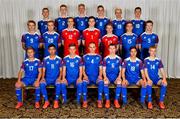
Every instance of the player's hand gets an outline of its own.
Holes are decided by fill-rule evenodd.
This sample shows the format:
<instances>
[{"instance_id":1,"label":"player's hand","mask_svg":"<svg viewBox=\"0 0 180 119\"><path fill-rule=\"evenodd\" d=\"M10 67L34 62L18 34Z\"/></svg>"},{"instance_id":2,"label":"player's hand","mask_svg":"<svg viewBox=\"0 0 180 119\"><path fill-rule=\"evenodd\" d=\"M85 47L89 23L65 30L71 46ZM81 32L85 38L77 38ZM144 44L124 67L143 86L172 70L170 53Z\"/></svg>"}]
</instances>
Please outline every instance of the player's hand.
<instances>
[{"instance_id":1,"label":"player's hand","mask_svg":"<svg viewBox=\"0 0 180 119\"><path fill-rule=\"evenodd\" d=\"M148 79L147 82L147 84L152 85L152 80Z\"/></svg>"},{"instance_id":2,"label":"player's hand","mask_svg":"<svg viewBox=\"0 0 180 119\"><path fill-rule=\"evenodd\" d=\"M108 79L109 78L104 78L104 84L108 85L110 83Z\"/></svg>"},{"instance_id":3,"label":"player's hand","mask_svg":"<svg viewBox=\"0 0 180 119\"><path fill-rule=\"evenodd\" d=\"M35 87L39 87L39 81L37 79L34 84Z\"/></svg>"},{"instance_id":4,"label":"player's hand","mask_svg":"<svg viewBox=\"0 0 180 119\"><path fill-rule=\"evenodd\" d=\"M80 78L78 78L76 84L81 83L82 83L82 79Z\"/></svg>"},{"instance_id":5,"label":"player's hand","mask_svg":"<svg viewBox=\"0 0 180 119\"><path fill-rule=\"evenodd\" d=\"M45 82L45 79L43 78L42 77L41 82Z\"/></svg>"},{"instance_id":6,"label":"player's hand","mask_svg":"<svg viewBox=\"0 0 180 119\"><path fill-rule=\"evenodd\" d=\"M144 81L142 78L142 86L146 86L147 83L145 79Z\"/></svg>"},{"instance_id":7,"label":"player's hand","mask_svg":"<svg viewBox=\"0 0 180 119\"><path fill-rule=\"evenodd\" d=\"M83 80L88 80L88 76L86 74L84 77L83 75Z\"/></svg>"},{"instance_id":8,"label":"player's hand","mask_svg":"<svg viewBox=\"0 0 180 119\"><path fill-rule=\"evenodd\" d=\"M128 82L125 78L122 82L123 87L124 86L127 86L128 84Z\"/></svg>"},{"instance_id":9,"label":"player's hand","mask_svg":"<svg viewBox=\"0 0 180 119\"><path fill-rule=\"evenodd\" d=\"M66 79L67 78L63 78L61 81L61 83L63 83L67 85L68 85L68 83Z\"/></svg>"},{"instance_id":10,"label":"player's hand","mask_svg":"<svg viewBox=\"0 0 180 119\"><path fill-rule=\"evenodd\" d=\"M102 80L102 76L99 75L98 78L100 80Z\"/></svg>"},{"instance_id":11,"label":"player's hand","mask_svg":"<svg viewBox=\"0 0 180 119\"><path fill-rule=\"evenodd\" d=\"M121 80L122 79L118 77L115 81L115 84L118 85L122 83Z\"/></svg>"},{"instance_id":12,"label":"player's hand","mask_svg":"<svg viewBox=\"0 0 180 119\"><path fill-rule=\"evenodd\" d=\"M162 85L166 85L165 86L167 85L167 80L165 79L162 80Z\"/></svg>"}]
</instances>

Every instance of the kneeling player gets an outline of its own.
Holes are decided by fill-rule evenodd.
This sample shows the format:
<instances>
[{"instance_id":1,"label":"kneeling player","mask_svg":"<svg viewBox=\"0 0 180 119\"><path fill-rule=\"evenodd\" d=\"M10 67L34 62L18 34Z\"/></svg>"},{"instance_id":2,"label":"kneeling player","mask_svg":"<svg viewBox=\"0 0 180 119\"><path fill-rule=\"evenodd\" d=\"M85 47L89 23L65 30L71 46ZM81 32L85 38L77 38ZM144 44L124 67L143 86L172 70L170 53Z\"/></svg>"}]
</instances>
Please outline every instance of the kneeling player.
<instances>
[{"instance_id":1,"label":"kneeling player","mask_svg":"<svg viewBox=\"0 0 180 119\"><path fill-rule=\"evenodd\" d=\"M164 96L165 98L167 84L166 77L163 67L162 61L158 58L156 56L156 48L155 46L151 46L149 50L149 54L151 55L144 60L145 69L145 73L147 80L147 86L148 102L148 108L151 109L153 108L152 101L152 96L151 98L152 92L152 84L158 85L161 86L160 97L159 103L159 107L162 109L166 108L165 107L163 101L164 103ZM162 81L159 77L158 73L159 69L162 75Z\"/></svg>"},{"instance_id":2,"label":"kneeling player","mask_svg":"<svg viewBox=\"0 0 180 119\"><path fill-rule=\"evenodd\" d=\"M38 59L34 58L35 51L34 50L32 47L30 47L26 49L27 55L27 59L23 62L20 70L18 74L18 80L15 85L16 89L16 94L18 102L16 106L16 109L21 108L19 107L23 106L22 97L22 88L26 86L34 86L36 88L35 91L35 97L36 95L35 103L35 107L38 108L40 107L39 103L40 97L40 92L39 83L41 76L41 63ZM24 78L22 78L22 74L23 72L25 73Z\"/></svg>"},{"instance_id":3,"label":"kneeling player","mask_svg":"<svg viewBox=\"0 0 180 119\"><path fill-rule=\"evenodd\" d=\"M70 44L69 47L69 52L70 54L65 57L64 56L63 63L64 61L63 70L62 87L61 85L62 89L62 94L65 104L67 100L67 92L66 85L70 85L72 84L77 87L77 94L76 92L77 98L77 103L78 107L80 106L80 102L82 91L82 61L80 57L81 56L76 55L76 45L74 44Z\"/></svg>"},{"instance_id":4,"label":"kneeling player","mask_svg":"<svg viewBox=\"0 0 180 119\"><path fill-rule=\"evenodd\" d=\"M59 106L58 102L60 94L61 87L60 83L62 72L62 59L58 56L56 54L56 46L54 44L50 44L48 47L48 51L50 55L44 58L43 63L43 68L42 79L40 83L41 93L42 93L45 100L45 104L43 106L44 109L48 107L50 104L48 100L47 89L46 91L46 86L52 85L55 86L56 93L55 95L54 108L58 108Z\"/></svg>"},{"instance_id":5,"label":"kneeling player","mask_svg":"<svg viewBox=\"0 0 180 119\"><path fill-rule=\"evenodd\" d=\"M83 56L84 65L83 70L83 99L84 97L83 106L85 108L87 108L88 104L87 103L87 85L96 84L98 85L98 108L102 108L102 95L103 91L104 83L102 79L102 72L101 61L102 63L101 57L100 55L95 53L96 49L96 46L94 42L91 42L89 45L89 51L91 51L87 54Z\"/></svg>"},{"instance_id":6,"label":"kneeling player","mask_svg":"<svg viewBox=\"0 0 180 119\"><path fill-rule=\"evenodd\" d=\"M122 61L120 57L116 55L116 45L114 44L110 44L109 47L109 52L110 54L104 58L103 64L103 68L104 84L104 90L106 101L105 107L108 108L110 108L109 90L109 84L114 83L116 84L116 88L114 104L116 108L120 108L119 102L118 102L121 90L121 69Z\"/></svg>"},{"instance_id":7,"label":"kneeling player","mask_svg":"<svg viewBox=\"0 0 180 119\"><path fill-rule=\"evenodd\" d=\"M141 86L141 97L140 99L141 105L145 110L146 108L145 104L146 88L146 80L144 74L143 68L143 64L141 60L136 57L137 53L137 51L136 47L131 47L130 50L130 57L125 59L122 66L122 79L123 77L122 86L122 91L123 103L123 107L124 109L127 103L127 87L128 85L132 85L134 84L140 86Z\"/></svg>"}]
</instances>

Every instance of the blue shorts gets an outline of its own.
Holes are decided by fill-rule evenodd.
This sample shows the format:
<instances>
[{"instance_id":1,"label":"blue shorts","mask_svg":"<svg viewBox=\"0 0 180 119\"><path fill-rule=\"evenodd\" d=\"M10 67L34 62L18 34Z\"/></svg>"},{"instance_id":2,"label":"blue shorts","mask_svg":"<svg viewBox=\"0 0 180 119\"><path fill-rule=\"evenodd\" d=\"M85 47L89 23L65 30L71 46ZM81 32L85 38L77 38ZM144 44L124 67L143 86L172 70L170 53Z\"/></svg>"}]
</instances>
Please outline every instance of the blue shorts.
<instances>
[{"instance_id":1,"label":"blue shorts","mask_svg":"<svg viewBox=\"0 0 180 119\"><path fill-rule=\"evenodd\" d=\"M129 84L130 85L134 85L135 84L136 85L137 84L139 80L141 80L140 76L139 78L136 78L132 80L133 79L127 79L127 80Z\"/></svg>"},{"instance_id":2,"label":"blue shorts","mask_svg":"<svg viewBox=\"0 0 180 119\"><path fill-rule=\"evenodd\" d=\"M28 78L24 77L23 79L22 77L22 82L23 82L25 86L33 86L35 81L36 81L36 78Z\"/></svg>"},{"instance_id":3,"label":"blue shorts","mask_svg":"<svg viewBox=\"0 0 180 119\"><path fill-rule=\"evenodd\" d=\"M97 82L98 76L89 76L88 75L89 85L93 84L97 84Z\"/></svg>"},{"instance_id":4,"label":"blue shorts","mask_svg":"<svg viewBox=\"0 0 180 119\"><path fill-rule=\"evenodd\" d=\"M45 78L45 82L46 80L45 84L48 85L54 85L55 87L56 81L57 78L53 79L51 78L52 79L49 78Z\"/></svg>"},{"instance_id":5,"label":"blue shorts","mask_svg":"<svg viewBox=\"0 0 180 119\"><path fill-rule=\"evenodd\" d=\"M107 78L109 79L110 84L114 84L114 83L118 76L108 76L107 74Z\"/></svg>"},{"instance_id":6,"label":"blue shorts","mask_svg":"<svg viewBox=\"0 0 180 119\"><path fill-rule=\"evenodd\" d=\"M152 80L153 84L157 85L159 81L160 80L162 79L158 78L156 79L154 79Z\"/></svg>"}]
</instances>

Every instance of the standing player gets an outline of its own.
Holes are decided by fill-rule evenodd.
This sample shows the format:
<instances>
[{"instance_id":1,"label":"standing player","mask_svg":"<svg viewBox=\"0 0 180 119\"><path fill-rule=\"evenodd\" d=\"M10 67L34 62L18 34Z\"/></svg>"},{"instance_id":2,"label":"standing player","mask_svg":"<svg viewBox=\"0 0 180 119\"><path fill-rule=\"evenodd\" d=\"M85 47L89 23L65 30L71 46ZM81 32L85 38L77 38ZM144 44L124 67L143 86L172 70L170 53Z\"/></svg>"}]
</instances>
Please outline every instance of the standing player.
<instances>
[{"instance_id":1,"label":"standing player","mask_svg":"<svg viewBox=\"0 0 180 119\"><path fill-rule=\"evenodd\" d=\"M48 100L48 96L46 88L46 86L53 85L57 88L54 89L56 90L55 93L54 108L58 108L59 107L59 103L58 102L60 94L61 89L60 80L61 82L62 72L62 59L56 55L56 46L54 44L50 44L48 47L48 52L49 50L50 55L44 58L43 63L43 69L42 78L40 83L41 93L42 93L45 100L45 102L43 106L44 109L48 107L50 104Z\"/></svg>"},{"instance_id":2,"label":"standing player","mask_svg":"<svg viewBox=\"0 0 180 119\"><path fill-rule=\"evenodd\" d=\"M145 31L145 21L143 20L141 20L141 8L140 7L136 7L134 11L135 17L135 18L136 19L132 20L133 26L133 33L134 33L139 36Z\"/></svg>"},{"instance_id":3,"label":"standing player","mask_svg":"<svg viewBox=\"0 0 180 119\"><path fill-rule=\"evenodd\" d=\"M164 101L165 93L166 95L167 82L165 72L163 68L163 66L162 61L158 58L156 56L156 48L155 46L151 46L149 49L150 56L145 59L144 62L145 69L145 73L147 80L147 86L148 102L148 108L151 109L153 108L152 101L152 96L151 98L152 92L152 84L158 85L161 86L160 97L159 102L159 106L161 109L165 109ZM159 69L162 75L162 80L160 79L159 74L158 75Z\"/></svg>"},{"instance_id":4,"label":"standing player","mask_svg":"<svg viewBox=\"0 0 180 119\"><path fill-rule=\"evenodd\" d=\"M117 36L113 34L113 25L110 23L109 22L106 26L107 35L106 33L106 35L102 37L102 42L101 40L102 44L104 53L103 51L103 57L107 57L105 56L109 55L109 49L108 49L110 44L115 44L117 48L118 51L119 47L118 42L118 37Z\"/></svg>"},{"instance_id":5,"label":"standing player","mask_svg":"<svg viewBox=\"0 0 180 119\"><path fill-rule=\"evenodd\" d=\"M125 33L125 29L126 19L125 21L122 17L122 9L120 8L116 8L115 10L116 20L115 18L112 22L113 26L113 33L117 36L118 36L119 39L121 35Z\"/></svg>"},{"instance_id":6,"label":"standing player","mask_svg":"<svg viewBox=\"0 0 180 119\"><path fill-rule=\"evenodd\" d=\"M104 58L103 64L103 68L104 84L104 90L106 102L105 105L106 108L110 108L110 104L109 91L109 84L114 84L112 83L116 84L116 86L115 97L114 104L116 108L120 108L120 106L119 102L118 102L121 91L121 69L122 61L120 57L116 55L116 45L112 44L109 45L109 50L110 54Z\"/></svg>"},{"instance_id":7,"label":"standing player","mask_svg":"<svg viewBox=\"0 0 180 119\"><path fill-rule=\"evenodd\" d=\"M63 98L65 103L66 103L67 99L67 92L66 85L70 85L73 84L76 88L77 86L76 98L77 96L76 100L77 98L77 104L79 108L81 101L80 103L82 91L82 59L77 55L76 54L76 45L74 44L70 44L69 46L69 50L70 54L65 57L64 58L63 60L64 64L63 69L63 73L62 84L61 85Z\"/></svg>"},{"instance_id":8,"label":"standing player","mask_svg":"<svg viewBox=\"0 0 180 119\"><path fill-rule=\"evenodd\" d=\"M22 88L28 86L32 86L32 85L36 88L35 91L35 97L36 95L35 102L35 108L39 108L40 106L39 102L40 98L40 93L39 82L41 77L42 71L41 66L41 62L37 59L34 57L35 52L33 48L32 47L28 47L26 50L27 54L27 59L25 59L18 74L18 80L15 85L16 89L16 94L18 102L15 108L17 109L23 106L22 97ZM23 78L22 77L23 71L25 74Z\"/></svg>"},{"instance_id":9,"label":"standing player","mask_svg":"<svg viewBox=\"0 0 180 119\"><path fill-rule=\"evenodd\" d=\"M56 48L57 49L58 49L59 46L60 48L61 43L60 39L60 35L56 32L54 30L54 21L50 20L49 22L48 20L48 31L43 34L42 39L43 37L44 49L45 49L44 52L44 57L48 56L49 54L48 47L50 44L54 44ZM57 53L57 52L56 50L56 55Z\"/></svg>"},{"instance_id":10,"label":"standing player","mask_svg":"<svg viewBox=\"0 0 180 119\"><path fill-rule=\"evenodd\" d=\"M58 32L60 35L62 31L66 28L67 28L67 18L68 20L67 13L67 6L64 4L63 3L60 7L60 17L55 20L55 24L57 32Z\"/></svg>"},{"instance_id":11,"label":"standing player","mask_svg":"<svg viewBox=\"0 0 180 119\"><path fill-rule=\"evenodd\" d=\"M39 58L38 49L38 48L42 46L41 39L40 35L36 32L36 25L35 21L31 20L30 20L27 22L28 32L22 35L22 39L21 40L23 49L26 50L26 48L30 47L34 47L33 48L35 52L35 57L38 58Z\"/></svg>"},{"instance_id":12,"label":"standing player","mask_svg":"<svg viewBox=\"0 0 180 119\"><path fill-rule=\"evenodd\" d=\"M145 102L146 90L146 81L143 69L143 64L141 60L136 57L137 53L137 51L136 47L131 47L130 50L130 57L126 58L123 63L122 68L122 80L123 78L122 85L122 91L123 103L123 107L124 109L127 104L127 88L125 88L129 85L133 85L134 84L140 86L141 86L141 97L140 99L141 105L145 110L146 108Z\"/></svg>"},{"instance_id":13,"label":"standing player","mask_svg":"<svg viewBox=\"0 0 180 119\"><path fill-rule=\"evenodd\" d=\"M45 32L49 31L48 30L47 23L49 20L49 9L47 8L43 8L42 11L43 19L39 21L38 22L38 28L42 36Z\"/></svg>"},{"instance_id":14,"label":"standing player","mask_svg":"<svg viewBox=\"0 0 180 119\"><path fill-rule=\"evenodd\" d=\"M158 35L154 33L153 33L152 29L153 31L153 22L151 20L147 20L149 21L146 21L146 31L141 35L139 40L141 53L141 58L144 59L149 56L149 49L151 46L155 46L157 47L159 40Z\"/></svg>"},{"instance_id":15,"label":"standing player","mask_svg":"<svg viewBox=\"0 0 180 119\"><path fill-rule=\"evenodd\" d=\"M126 25L126 33L121 36L120 39L120 51L122 51L122 55L123 59L125 59L130 56L130 49L133 45L134 46L138 49L138 36L132 32L133 26L132 22L127 22Z\"/></svg>"},{"instance_id":16,"label":"standing player","mask_svg":"<svg viewBox=\"0 0 180 119\"><path fill-rule=\"evenodd\" d=\"M82 87L83 91L83 107L86 108L87 108L88 104L87 103L87 85L89 85L93 84L98 85L98 99L97 103L98 108L102 108L102 96L104 84L102 77L102 75L101 56L99 54L95 53L96 49L96 46L94 42L91 42L89 45L89 51L91 52L83 56L84 65L83 70L83 89Z\"/></svg>"},{"instance_id":17,"label":"standing player","mask_svg":"<svg viewBox=\"0 0 180 119\"><path fill-rule=\"evenodd\" d=\"M99 53L99 49L100 39L100 31L96 28L95 27L95 18L92 16L90 16L88 20L88 23L89 27L83 31L83 41L82 42L85 47L85 53L89 53L89 48L88 50L89 44L89 43L94 42L96 46L96 53Z\"/></svg>"},{"instance_id":18,"label":"standing player","mask_svg":"<svg viewBox=\"0 0 180 119\"><path fill-rule=\"evenodd\" d=\"M80 34L78 30L74 28L74 19L71 17L69 17L68 20L68 28L64 29L62 32L62 43L64 46L64 56L65 56L69 55L69 51L68 48L69 50L69 45L71 44L75 44L76 46L76 52L77 56L79 54L78 49L79 44L80 46L80 38L79 40Z\"/></svg>"},{"instance_id":19,"label":"standing player","mask_svg":"<svg viewBox=\"0 0 180 119\"><path fill-rule=\"evenodd\" d=\"M101 35L101 39L103 35L104 36L106 33L106 32L105 28L107 24L108 24L110 20L109 19L105 17L105 11L103 6L101 5L100 4L97 8L98 17L96 17L96 28L100 30Z\"/></svg>"}]
</instances>

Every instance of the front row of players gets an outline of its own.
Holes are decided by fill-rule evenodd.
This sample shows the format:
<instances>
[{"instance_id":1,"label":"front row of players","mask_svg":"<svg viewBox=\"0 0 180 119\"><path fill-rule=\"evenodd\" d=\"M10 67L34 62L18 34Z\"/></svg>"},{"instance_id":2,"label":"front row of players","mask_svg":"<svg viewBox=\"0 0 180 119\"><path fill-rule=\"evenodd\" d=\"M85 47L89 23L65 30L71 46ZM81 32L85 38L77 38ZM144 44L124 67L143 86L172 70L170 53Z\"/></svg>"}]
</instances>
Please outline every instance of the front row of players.
<instances>
[{"instance_id":1,"label":"front row of players","mask_svg":"<svg viewBox=\"0 0 180 119\"><path fill-rule=\"evenodd\" d=\"M46 86L51 85L55 86L54 108L58 108L60 95L62 95L62 105L67 103L67 89L66 89L68 85L73 85L77 88L76 97L77 105L80 106L81 102L81 97L83 97L83 102L82 106L86 108L88 107L87 98L87 86L93 84L97 85L98 89L98 96L97 107L102 109L103 105L102 95L105 94L105 107L110 109L109 84L115 84L116 86L115 92L114 105L116 108L120 108L119 98L122 97L122 107L125 108L128 103L127 98L127 86L132 84L137 85L141 87L140 100L142 108L146 108L145 100L147 95L148 99L148 103L147 107L151 109L153 108L152 101L152 84L158 85L161 87L159 103L160 108L163 109L165 108L164 103L164 99L166 92L167 83L166 78L161 60L156 57L156 47L154 46L150 47L149 52L150 56L145 59L144 63L136 57L137 53L136 47L130 47L130 57L126 58L123 62L120 57L116 55L116 45L112 44L109 45L109 55L105 57L103 62L100 55L96 54L96 46L94 42L89 44L89 51L91 52L83 56L83 61L76 53L76 44L70 44L68 50L71 53L62 59L56 55L56 48L52 43L48 47L48 51L50 55L44 58L43 63L39 60L34 57L35 52L32 47L27 48L27 59L23 62L20 70L18 76L18 80L15 85L16 89L16 94L18 102L16 106L17 109L23 106L22 95L22 88L26 86L35 86L35 108L40 108L40 94L42 94L45 100L43 107L45 109L50 105L46 88ZM162 75L162 79L159 78L158 73L159 69ZM24 71L25 75L22 79L22 74Z\"/></svg>"}]
</instances>

